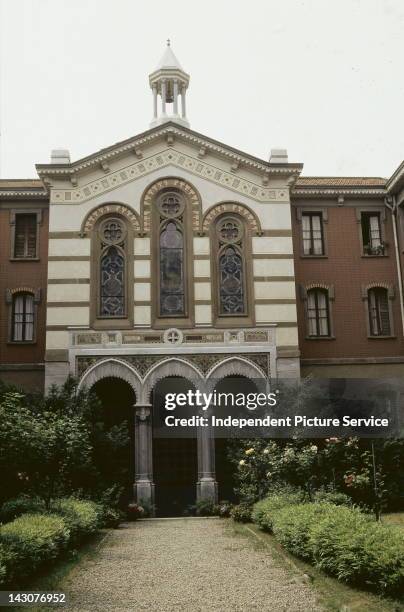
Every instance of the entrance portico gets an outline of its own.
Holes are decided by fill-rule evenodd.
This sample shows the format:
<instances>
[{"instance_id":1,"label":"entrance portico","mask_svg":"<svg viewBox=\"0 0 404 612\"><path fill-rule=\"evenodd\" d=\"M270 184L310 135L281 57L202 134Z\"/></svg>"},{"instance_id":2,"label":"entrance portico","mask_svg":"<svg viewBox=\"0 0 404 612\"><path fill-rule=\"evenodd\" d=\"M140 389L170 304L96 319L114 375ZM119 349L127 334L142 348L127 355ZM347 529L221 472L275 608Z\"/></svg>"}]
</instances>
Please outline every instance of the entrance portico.
<instances>
[{"instance_id":1,"label":"entrance portico","mask_svg":"<svg viewBox=\"0 0 404 612\"><path fill-rule=\"evenodd\" d=\"M160 383L167 379L178 378L201 390L212 390L218 381L230 376L240 376L254 380L268 381L271 376L277 377L276 357L275 328L260 329L254 337L254 329L221 332L217 342L212 332L205 336L199 332L198 338L206 338L205 342L184 342L182 331L173 329L162 333L162 342L158 344L147 342L148 334L144 333L144 344L126 345L122 342L124 332L99 332L85 333L81 330L71 330L71 342L69 352L71 373L79 378L79 387L92 388L99 380L115 378L126 381L132 387L136 401L134 405L135 472L133 495L135 500L153 505L156 497L155 490L153 451L153 392ZM197 462L196 499L217 501L219 493L215 467L215 447L213 435L208 427L197 428L196 452ZM113 340L109 345L103 341L106 337ZM249 338L255 338L255 342L249 342ZM193 336L187 332L187 339Z\"/></svg>"}]
</instances>

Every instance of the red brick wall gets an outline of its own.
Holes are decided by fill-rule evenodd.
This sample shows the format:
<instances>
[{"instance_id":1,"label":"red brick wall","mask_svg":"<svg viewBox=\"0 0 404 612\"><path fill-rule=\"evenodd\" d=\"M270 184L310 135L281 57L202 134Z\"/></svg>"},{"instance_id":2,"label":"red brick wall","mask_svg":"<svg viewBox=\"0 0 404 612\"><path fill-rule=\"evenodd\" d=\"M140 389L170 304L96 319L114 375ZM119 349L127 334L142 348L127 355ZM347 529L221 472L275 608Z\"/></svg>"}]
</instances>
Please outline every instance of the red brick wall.
<instances>
[{"instance_id":1,"label":"red brick wall","mask_svg":"<svg viewBox=\"0 0 404 612\"><path fill-rule=\"evenodd\" d=\"M27 208L27 202L7 202L7 208L0 208L0 342L0 364L37 363L44 363L45 343L46 299L47 277L48 231L48 209L43 210L39 241L39 261L10 261L10 209ZM19 288L24 286L36 289L41 288L41 300L37 307L36 343L32 344L17 344L9 343L9 320L10 308L5 299L7 289Z\"/></svg>"},{"instance_id":2,"label":"red brick wall","mask_svg":"<svg viewBox=\"0 0 404 612\"><path fill-rule=\"evenodd\" d=\"M296 205L308 209L322 207L321 201L311 202L311 206L303 200L295 201L292 210L293 237L295 258L299 335L299 341L302 359L310 359L356 357L391 357L404 355L404 345L402 337L402 326L399 303L398 286L393 234L390 212L386 209L385 240L388 245L388 257L362 257L360 236L355 208L347 203L343 206L327 207L328 221L325 225L328 258L301 258L301 226L296 217ZM305 285L313 282L320 282L335 286L335 299L332 303L332 314L335 339L306 339L306 325L303 301L300 296L299 285ZM362 285L378 281L391 284L395 287L395 298L392 302L394 323L395 339L368 339L367 333L365 309L361 294ZM366 202L362 208L368 208L372 203Z\"/></svg>"}]
</instances>

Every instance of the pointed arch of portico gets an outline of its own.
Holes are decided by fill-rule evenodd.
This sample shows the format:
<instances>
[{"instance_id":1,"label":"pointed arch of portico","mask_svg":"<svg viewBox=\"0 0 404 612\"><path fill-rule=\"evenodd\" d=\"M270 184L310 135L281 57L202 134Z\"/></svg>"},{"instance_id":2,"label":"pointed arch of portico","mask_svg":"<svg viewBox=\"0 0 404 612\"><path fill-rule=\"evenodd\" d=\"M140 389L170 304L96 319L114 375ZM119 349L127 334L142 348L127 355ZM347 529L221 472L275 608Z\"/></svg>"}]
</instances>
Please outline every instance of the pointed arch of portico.
<instances>
[{"instance_id":1,"label":"pointed arch of portico","mask_svg":"<svg viewBox=\"0 0 404 612\"><path fill-rule=\"evenodd\" d=\"M102 360L90 367L84 374L79 383L78 388L79 390L85 387L90 389L99 381L106 378L117 378L125 381L131 386L135 394L137 403L139 402L141 395L142 384L137 372L125 361L114 358L107 358L109 359Z\"/></svg>"},{"instance_id":2,"label":"pointed arch of portico","mask_svg":"<svg viewBox=\"0 0 404 612\"><path fill-rule=\"evenodd\" d=\"M200 388L203 384L204 379L198 369L190 363L178 358L170 358L160 362L153 367L148 374L143 383L142 402L146 404L150 403L151 393L156 384L161 380L168 377L180 377L186 379L194 385L197 384Z\"/></svg>"},{"instance_id":3,"label":"pointed arch of portico","mask_svg":"<svg viewBox=\"0 0 404 612\"><path fill-rule=\"evenodd\" d=\"M238 356L236 357L230 357L213 366L209 371L207 375L207 385L209 389L212 389L218 381L224 378L235 376L241 376L251 380L254 382L259 381L262 383L267 383L267 378L264 372L256 365L250 361Z\"/></svg>"}]
</instances>

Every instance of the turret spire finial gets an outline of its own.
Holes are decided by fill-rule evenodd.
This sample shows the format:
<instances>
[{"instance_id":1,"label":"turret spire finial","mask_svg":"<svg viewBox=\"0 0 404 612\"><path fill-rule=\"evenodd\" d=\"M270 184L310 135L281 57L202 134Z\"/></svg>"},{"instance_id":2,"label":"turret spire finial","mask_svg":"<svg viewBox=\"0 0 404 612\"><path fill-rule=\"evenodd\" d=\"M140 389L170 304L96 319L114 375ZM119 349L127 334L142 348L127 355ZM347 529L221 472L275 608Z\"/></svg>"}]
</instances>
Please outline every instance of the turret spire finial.
<instances>
[{"instance_id":1,"label":"turret spire finial","mask_svg":"<svg viewBox=\"0 0 404 612\"><path fill-rule=\"evenodd\" d=\"M151 127L170 121L174 121L184 126L190 127L186 116L186 93L189 83L189 76L183 69L173 52L171 45L171 41L168 37L165 52L155 71L149 75L150 86L153 92L153 119L151 123ZM159 111L158 98L161 97L161 110Z\"/></svg>"}]
</instances>

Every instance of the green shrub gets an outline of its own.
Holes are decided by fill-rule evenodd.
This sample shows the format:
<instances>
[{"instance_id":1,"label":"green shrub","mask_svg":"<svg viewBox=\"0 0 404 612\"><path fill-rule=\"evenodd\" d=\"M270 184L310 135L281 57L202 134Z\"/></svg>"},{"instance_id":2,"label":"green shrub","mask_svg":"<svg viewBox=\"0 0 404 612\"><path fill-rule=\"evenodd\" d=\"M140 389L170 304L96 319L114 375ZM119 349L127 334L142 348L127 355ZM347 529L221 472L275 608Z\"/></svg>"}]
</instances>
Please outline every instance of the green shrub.
<instances>
[{"instance_id":1,"label":"green shrub","mask_svg":"<svg viewBox=\"0 0 404 612\"><path fill-rule=\"evenodd\" d=\"M9 500L2 505L0 511L0 522L5 523L9 522L22 515L28 513L42 512L45 510L43 502L38 498L34 498L26 496L19 496L19 497Z\"/></svg>"},{"instance_id":2,"label":"green shrub","mask_svg":"<svg viewBox=\"0 0 404 612\"><path fill-rule=\"evenodd\" d=\"M340 506L352 506L352 500L349 496L342 492L322 490L318 490L314 495L314 501L319 502L331 503Z\"/></svg>"},{"instance_id":3,"label":"green shrub","mask_svg":"<svg viewBox=\"0 0 404 612\"><path fill-rule=\"evenodd\" d=\"M283 546L292 553L303 559L310 560L314 559L310 540L310 530L329 512L333 512L336 507L330 504L310 503L285 506L273 512L272 517L272 530L276 537Z\"/></svg>"},{"instance_id":4,"label":"green shrub","mask_svg":"<svg viewBox=\"0 0 404 612\"><path fill-rule=\"evenodd\" d=\"M315 563L318 567L344 581L389 593L397 593L404 588L404 534L400 528L380 524L356 509L338 507L321 519L317 524L312 526L310 536L310 543Z\"/></svg>"},{"instance_id":5,"label":"green shrub","mask_svg":"<svg viewBox=\"0 0 404 612\"><path fill-rule=\"evenodd\" d=\"M245 503L241 503L233 506L230 512L230 516L234 521L244 523L251 522L252 518L251 513L251 507Z\"/></svg>"},{"instance_id":6,"label":"green shrub","mask_svg":"<svg viewBox=\"0 0 404 612\"><path fill-rule=\"evenodd\" d=\"M10 555L8 554L7 553L6 549L0 543L0 586L4 584L6 579L7 571L7 564L9 560Z\"/></svg>"},{"instance_id":7,"label":"green shrub","mask_svg":"<svg viewBox=\"0 0 404 612\"><path fill-rule=\"evenodd\" d=\"M52 506L51 511L62 516L69 530L72 543L77 543L86 536L95 532L101 526L103 510L101 506L92 501L86 500L81 500L73 498L67 498L56 501Z\"/></svg>"},{"instance_id":8,"label":"green shrub","mask_svg":"<svg viewBox=\"0 0 404 612\"><path fill-rule=\"evenodd\" d=\"M303 493L298 491L297 492L275 493L264 499L256 503L253 508L252 515L252 519L254 523L258 524L261 529L270 532L272 531L273 516L275 512L286 506L299 503L303 501Z\"/></svg>"},{"instance_id":9,"label":"green shrub","mask_svg":"<svg viewBox=\"0 0 404 612\"><path fill-rule=\"evenodd\" d=\"M7 580L12 581L17 577L22 577L31 573L44 562L54 559L67 544L69 540L70 532L62 517L55 515L26 514L0 527L0 543L6 551Z\"/></svg>"}]
</instances>

